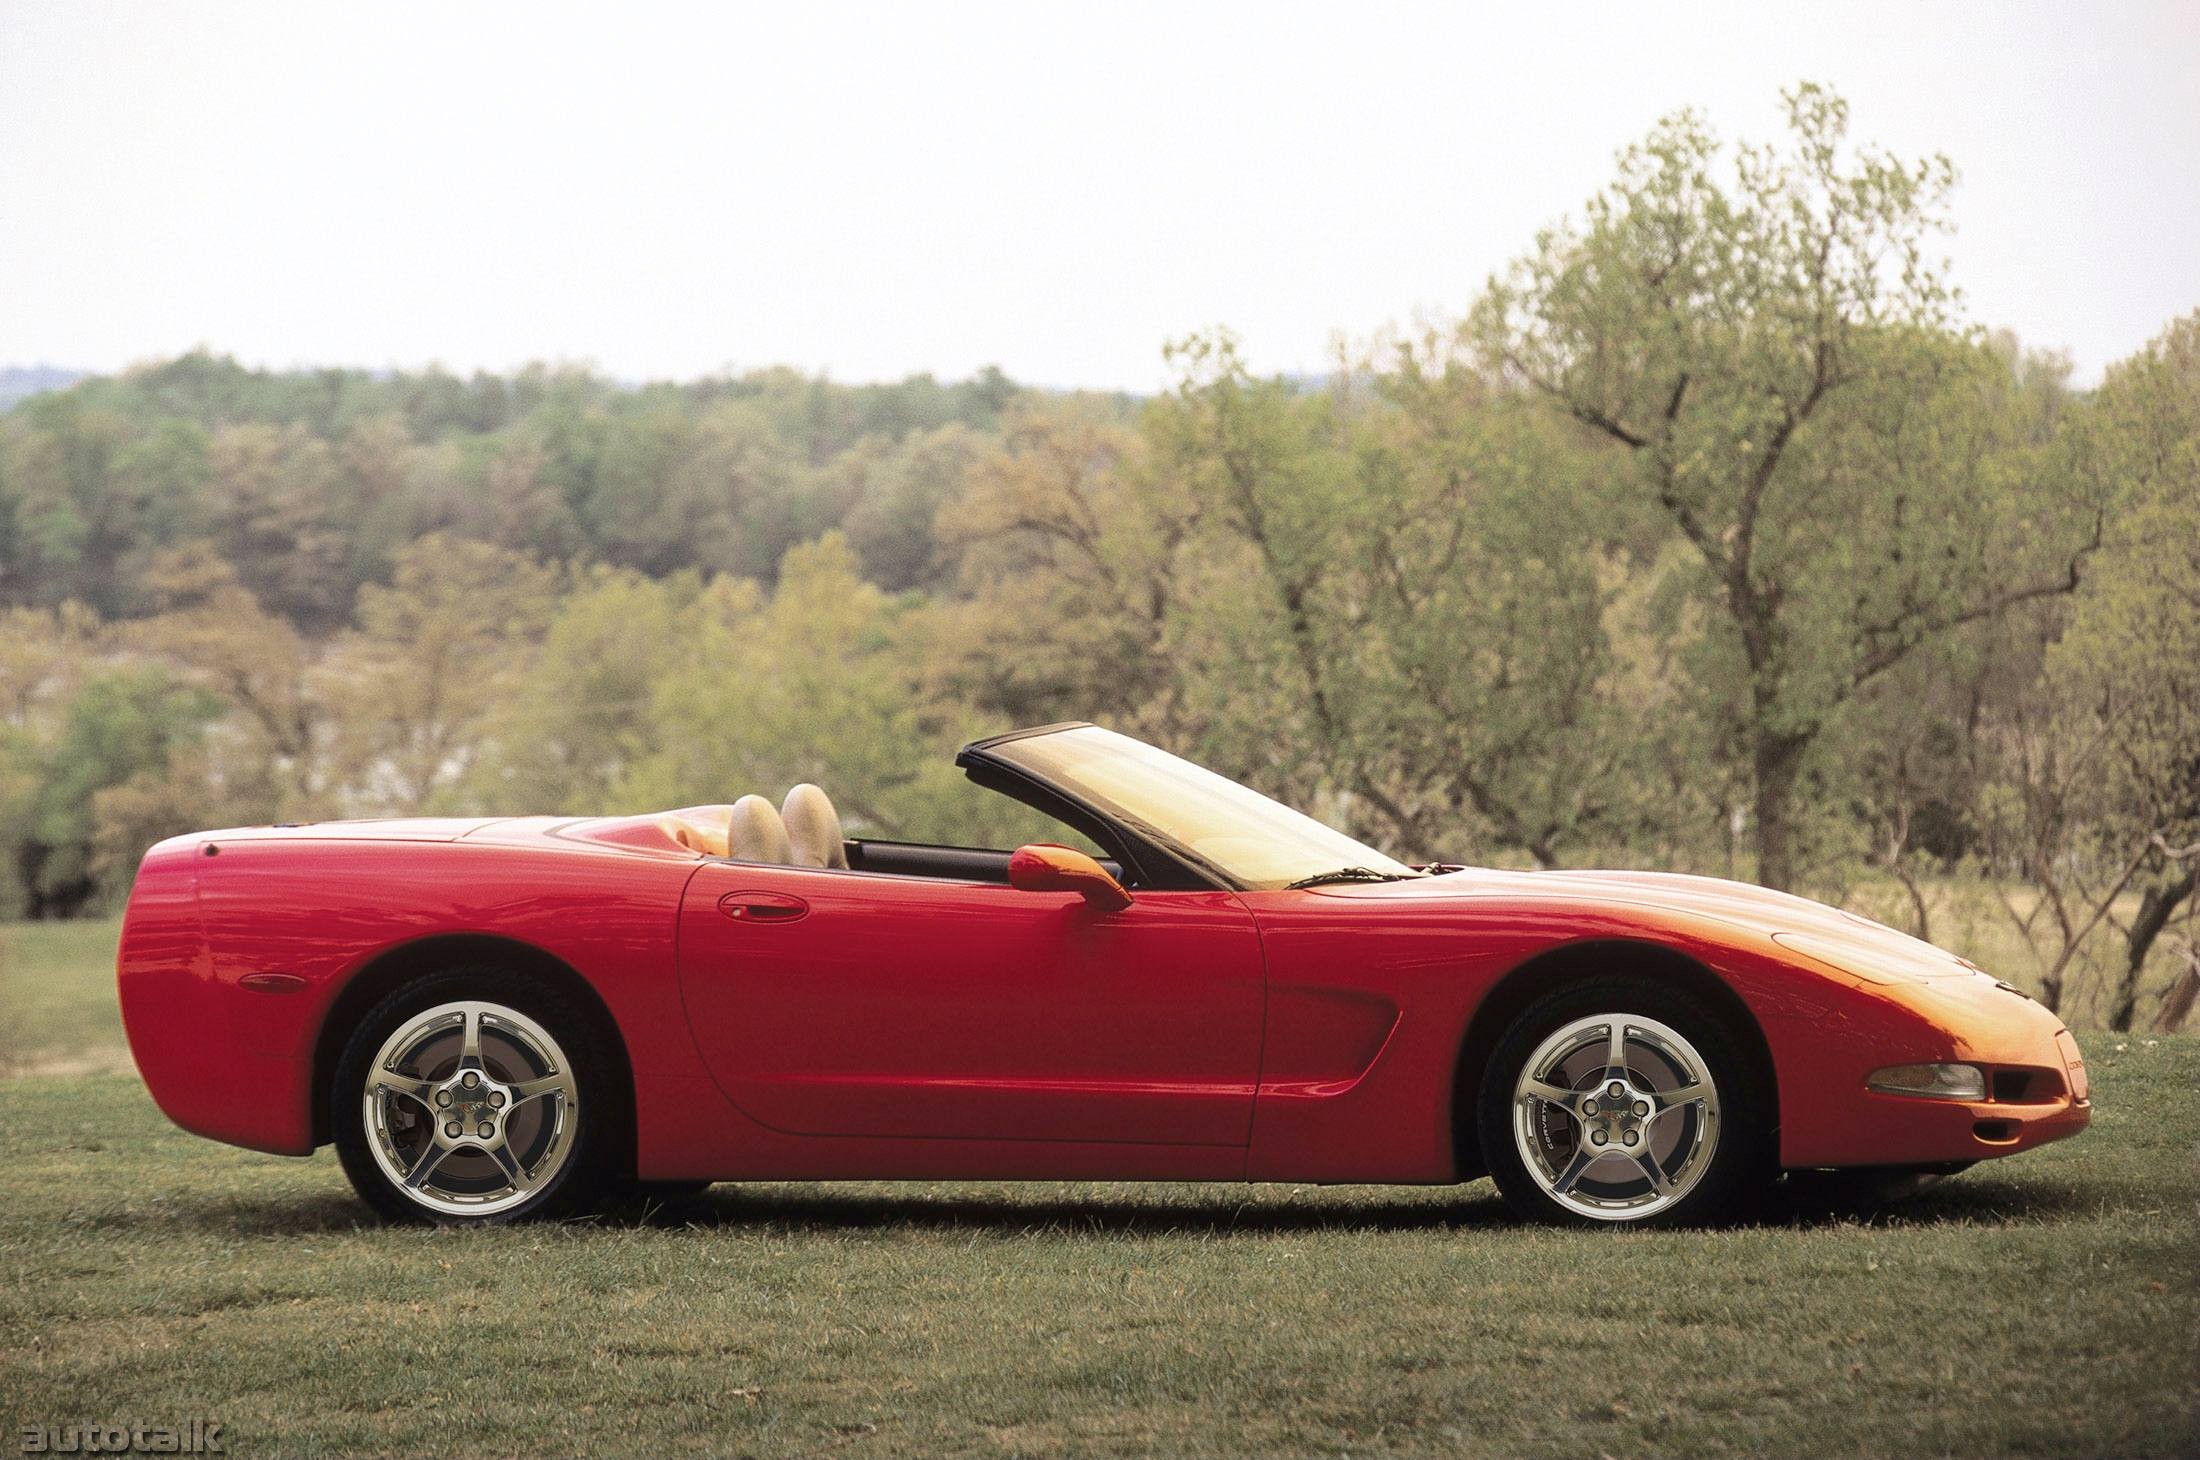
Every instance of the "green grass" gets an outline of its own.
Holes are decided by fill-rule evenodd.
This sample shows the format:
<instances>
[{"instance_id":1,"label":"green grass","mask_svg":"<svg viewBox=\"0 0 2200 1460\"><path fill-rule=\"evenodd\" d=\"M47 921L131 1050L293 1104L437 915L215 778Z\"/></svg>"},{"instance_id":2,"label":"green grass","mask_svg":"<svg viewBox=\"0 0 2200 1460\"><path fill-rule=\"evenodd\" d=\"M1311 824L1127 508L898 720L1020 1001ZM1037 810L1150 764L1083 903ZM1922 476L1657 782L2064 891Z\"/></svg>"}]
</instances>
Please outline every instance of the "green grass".
<instances>
[{"instance_id":1,"label":"green grass","mask_svg":"<svg viewBox=\"0 0 2200 1460\"><path fill-rule=\"evenodd\" d=\"M0 1074L126 1072L131 1068L116 998L113 969L120 920L0 924Z\"/></svg>"},{"instance_id":2,"label":"green grass","mask_svg":"<svg viewBox=\"0 0 2200 1460\"><path fill-rule=\"evenodd\" d=\"M329 1153L297 1161L236 1151L173 1130L127 1075L0 1079L0 1416L8 1435L29 1422L220 1420L230 1454L739 1454L2175 1455L2194 1452L2200 1193L2191 1122L2200 1111L2200 1037L2086 1038L2099 1112L2086 1136L1958 1176L1905 1205L1845 1211L1789 1196L1761 1224L1719 1233L1560 1233L1514 1225L1484 1184L1437 1190L1120 1185L730 1186L678 1207L625 1210L589 1224L460 1231L381 1228L352 1197ZM8 1011L52 1011L26 1047L52 1051L63 1028L111 1040L87 997L21 998L22 969L105 988L105 945L73 972L53 946L31 957L13 933Z\"/></svg>"}]
</instances>

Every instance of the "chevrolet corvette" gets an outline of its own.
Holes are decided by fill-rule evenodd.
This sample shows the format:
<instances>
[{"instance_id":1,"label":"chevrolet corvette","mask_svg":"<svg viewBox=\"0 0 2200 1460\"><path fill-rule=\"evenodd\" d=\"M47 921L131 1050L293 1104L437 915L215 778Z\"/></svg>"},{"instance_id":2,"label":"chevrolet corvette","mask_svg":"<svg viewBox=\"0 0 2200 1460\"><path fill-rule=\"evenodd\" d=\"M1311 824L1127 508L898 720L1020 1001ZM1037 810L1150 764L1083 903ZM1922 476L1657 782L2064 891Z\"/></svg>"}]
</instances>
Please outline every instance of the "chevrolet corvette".
<instances>
[{"instance_id":1,"label":"chevrolet corvette","mask_svg":"<svg viewBox=\"0 0 2200 1460\"><path fill-rule=\"evenodd\" d=\"M1939 1174L2077 1133L2091 1118L2084 1061L2054 1014L1966 961L1849 912L1751 886L1690 875L1409 866L1224 777L1118 733L1075 722L973 742L957 758L972 782L1059 822L1064 840L1000 851L847 836L819 787L640 816L382 820L220 830L175 837L147 852L130 896L118 953L119 997L134 1058L161 1110L188 1131L257 1150L303 1156L330 1142L363 1201L391 1219L465 1224L577 1213L620 1186L793 1179L1089 1179L1432 1184L1488 1177L1523 1218L1606 1228L1716 1222L1785 1169Z\"/></svg>"}]
</instances>

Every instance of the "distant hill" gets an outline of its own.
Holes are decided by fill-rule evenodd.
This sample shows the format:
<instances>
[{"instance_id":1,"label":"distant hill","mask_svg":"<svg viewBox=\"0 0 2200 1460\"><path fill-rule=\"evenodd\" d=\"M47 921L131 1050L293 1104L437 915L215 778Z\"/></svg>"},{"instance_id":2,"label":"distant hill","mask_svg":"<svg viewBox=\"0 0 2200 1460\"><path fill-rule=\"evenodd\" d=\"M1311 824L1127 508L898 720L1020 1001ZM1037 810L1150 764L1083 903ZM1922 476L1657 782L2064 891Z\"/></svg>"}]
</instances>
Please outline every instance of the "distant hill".
<instances>
[{"instance_id":1,"label":"distant hill","mask_svg":"<svg viewBox=\"0 0 2200 1460\"><path fill-rule=\"evenodd\" d=\"M88 372L73 370L47 365L0 367L0 410L4 410L32 395L65 388L84 378Z\"/></svg>"}]
</instances>

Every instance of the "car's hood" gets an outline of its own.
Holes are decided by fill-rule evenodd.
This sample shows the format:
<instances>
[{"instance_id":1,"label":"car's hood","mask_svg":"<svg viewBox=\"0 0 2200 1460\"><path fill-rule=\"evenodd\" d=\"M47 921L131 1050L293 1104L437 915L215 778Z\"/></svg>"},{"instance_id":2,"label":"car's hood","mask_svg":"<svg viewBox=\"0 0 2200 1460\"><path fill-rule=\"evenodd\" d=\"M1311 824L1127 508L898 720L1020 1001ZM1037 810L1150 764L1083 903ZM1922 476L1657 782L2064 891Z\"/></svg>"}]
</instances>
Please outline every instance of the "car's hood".
<instances>
[{"instance_id":1,"label":"car's hood","mask_svg":"<svg viewBox=\"0 0 2200 1460\"><path fill-rule=\"evenodd\" d=\"M1981 970L1942 949L1867 918L1794 895L1725 879L1678 874L1624 871L1505 871L1473 868L1428 878L1380 884L1337 884L1319 889L1324 895L1373 900L1448 898L1493 898L1530 901L1562 900L1648 907L1703 918L1771 937L1793 952L1868 977L1876 974L1928 978L1978 975Z\"/></svg>"}]
</instances>

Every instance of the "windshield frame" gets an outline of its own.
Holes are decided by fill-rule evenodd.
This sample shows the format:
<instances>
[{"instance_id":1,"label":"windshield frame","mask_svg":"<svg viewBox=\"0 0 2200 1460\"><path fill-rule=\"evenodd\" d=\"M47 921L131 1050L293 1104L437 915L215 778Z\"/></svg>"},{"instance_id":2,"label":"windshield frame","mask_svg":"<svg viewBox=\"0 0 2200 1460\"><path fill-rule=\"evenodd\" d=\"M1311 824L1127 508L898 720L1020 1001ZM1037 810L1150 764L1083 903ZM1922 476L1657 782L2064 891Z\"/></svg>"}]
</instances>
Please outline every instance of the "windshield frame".
<instances>
[{"instance_id":1,"label":"windshield frame","mask_svg":"<svg viewBox=\"0 0 2200 1460\"><path fill-rule=\"evenodd\" d=\"M1336 848L1340 860L1306 868L1309 873L1330 872L1356 861L1363 866L1400 869L1396 875L1409 878L1420 871L1360 842L1308 814L1187 759L1093 723L1074 720L1020 730L970 743L956 757L976 780L982 769L1008 772L1018 780L1040 787L1120 828L1123 834L1162 852L1200 883L1237 892L1283 890L1293 879L1256 879L1203 853L1168 828L1122 804L1095 787L1061 775L1054 768L1018 752L1018 746L1071 731L1092 730L1113 736L1221 782L1235 792L1309 824L1352 849ZM997 775L982 778L1013 795L1017 792L999 784ZM1165 888L1172 879L1155 879L1152 885ZM1187 787L1200 783L1187 778Z\"/></svg>"}]
</instances>

